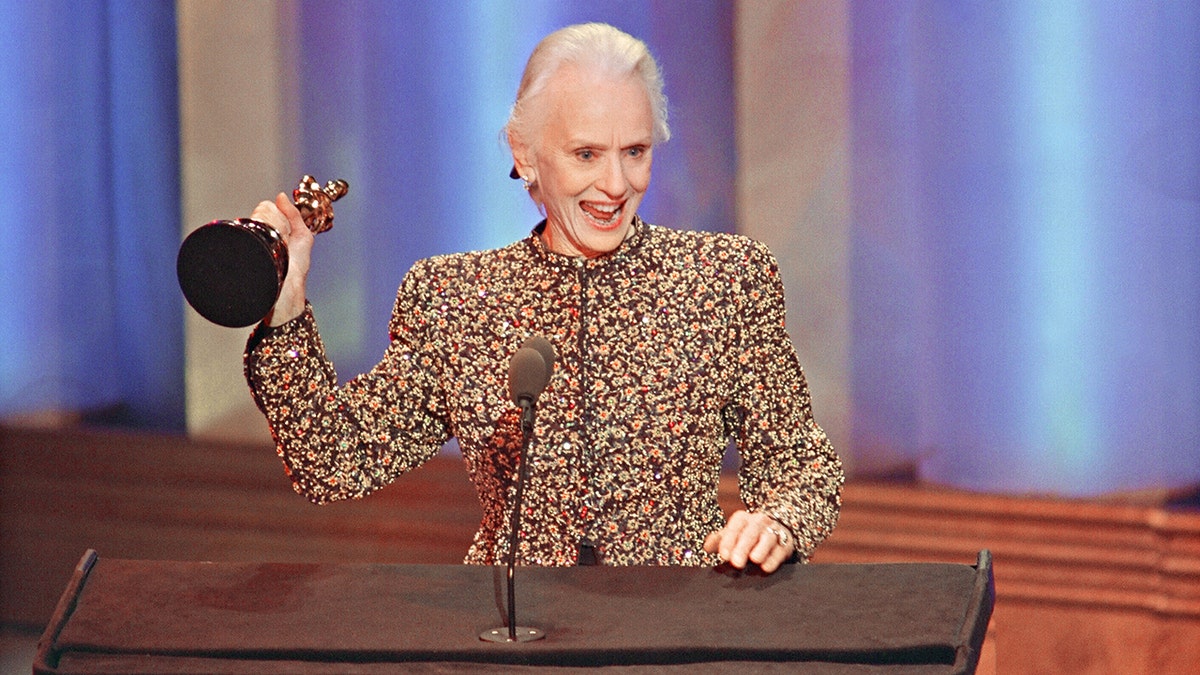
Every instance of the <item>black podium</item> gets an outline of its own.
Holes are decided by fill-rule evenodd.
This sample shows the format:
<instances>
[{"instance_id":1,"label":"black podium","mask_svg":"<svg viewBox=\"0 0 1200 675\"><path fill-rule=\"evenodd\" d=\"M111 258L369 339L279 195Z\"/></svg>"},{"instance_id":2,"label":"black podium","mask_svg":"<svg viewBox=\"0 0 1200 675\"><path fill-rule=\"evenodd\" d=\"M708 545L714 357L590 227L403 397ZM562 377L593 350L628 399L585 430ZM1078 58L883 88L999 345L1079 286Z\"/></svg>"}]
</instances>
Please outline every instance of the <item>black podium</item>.
<instances>
[{"instance_id":1,"label":"black podium","mask_svg":"<svg viewBox=\"0 0 1200 675\"><path fill-rule=\"evenodd\" d=\"M500 645L479 640L481 631L503 624L504 568L430 565L211 563L102 559L90 550L79 564L39 644L34 673L239 673L546 672L589 665L619 672L647 669L672 672L973 673L995 599L990 555L984 550L975 566L937 563L788 565L769 577L719 568L629 567L517 568L518 622L546 631L545 640Z\"/></svg>"}]
</instances>

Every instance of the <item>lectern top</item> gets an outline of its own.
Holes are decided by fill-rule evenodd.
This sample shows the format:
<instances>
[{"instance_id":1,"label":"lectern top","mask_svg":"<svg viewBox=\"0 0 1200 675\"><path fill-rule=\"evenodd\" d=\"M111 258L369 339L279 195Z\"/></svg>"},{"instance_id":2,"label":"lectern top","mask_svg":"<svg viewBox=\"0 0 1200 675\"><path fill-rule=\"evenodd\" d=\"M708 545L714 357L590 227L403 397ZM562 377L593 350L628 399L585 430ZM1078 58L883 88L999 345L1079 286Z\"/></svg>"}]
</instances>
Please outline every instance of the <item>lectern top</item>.
<instances>
[{"instance_id":1,"label":"lectern top","mask_svg":"<svg viewBox=\"0 0 1200 675\"><path fill-rule=\"evenodd\" d=\"M472 566L165 562L90 558L66 593L39 649L38 672L105 672L106 663L158 672L185 672L200 660L210 672L240 672L248 664L283 664L319 672L333 664L372 664L381 669L414 662L501 663L535 665L638 665L719 661L818 663L905 666L904 672L971 672L994 599L990 561L984 552L979 565L927 564L791 565L768 577L721 569L661 567L520 568L524 612L548 633L544 641L504 646L479 641L478 632L503 620L502 568Z\"/></svg>"}]
</instances>

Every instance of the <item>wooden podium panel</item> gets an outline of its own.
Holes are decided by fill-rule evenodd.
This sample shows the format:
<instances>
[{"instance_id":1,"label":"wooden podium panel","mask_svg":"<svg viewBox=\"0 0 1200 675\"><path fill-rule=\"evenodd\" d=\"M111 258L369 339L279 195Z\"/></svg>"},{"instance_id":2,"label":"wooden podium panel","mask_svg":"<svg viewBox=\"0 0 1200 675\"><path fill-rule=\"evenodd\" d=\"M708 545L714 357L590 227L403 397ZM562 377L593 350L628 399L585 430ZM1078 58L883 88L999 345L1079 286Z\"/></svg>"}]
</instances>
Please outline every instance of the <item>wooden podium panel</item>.
<instances>
[{"instance_id":1,"label":"wooden podium panel","mask_svg":"<svg viewBox=\"0 0 1200 675\"><path fill-rule=\"evenodd\" d=\"M983 551L976 566L935 563L789 565L769 576L719 568L631 567L517 568L517 624L543 629L547 638L530 643L496 644L479 640L481 631L504 625L504 568L438 565L211 563L102 559L90 550L79 564L39 644L35 673L357 673L486 671L495 668L546 673L563 667L604 666L620 672L648 667L699 671L862 673L973 673L995 599L990 555Z\"/></svg>"}]
</instances>

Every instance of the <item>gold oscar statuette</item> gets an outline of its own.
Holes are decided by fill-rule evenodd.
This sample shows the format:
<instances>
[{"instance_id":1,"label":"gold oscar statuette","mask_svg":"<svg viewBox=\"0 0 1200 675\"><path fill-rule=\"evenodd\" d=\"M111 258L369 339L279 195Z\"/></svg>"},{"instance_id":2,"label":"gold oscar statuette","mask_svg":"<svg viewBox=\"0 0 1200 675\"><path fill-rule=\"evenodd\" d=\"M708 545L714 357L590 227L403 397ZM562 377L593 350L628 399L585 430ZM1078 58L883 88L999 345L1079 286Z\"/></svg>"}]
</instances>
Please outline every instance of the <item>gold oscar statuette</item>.
<instances>
[{"instance_id":1,"label":"gold oscar statuette","mask_svg":"<svg viewBox=\"0 0 1200 675\"><path fill-rule=\"evenodd\" d=\"M288 251L284 240L270 225L248 218L216 220L198 228L185 238L177 257L177 273L181 289L188 303L203 317L216 324L228 327L246 327L258 322L268 314L278 298L288 267ZM311 176L304 175L293 193L293 200L306 224L314 234L326 231L334 225L332 203L348 192L348 182L339 179L322 186Z\"/></svg>"}]
</instances>

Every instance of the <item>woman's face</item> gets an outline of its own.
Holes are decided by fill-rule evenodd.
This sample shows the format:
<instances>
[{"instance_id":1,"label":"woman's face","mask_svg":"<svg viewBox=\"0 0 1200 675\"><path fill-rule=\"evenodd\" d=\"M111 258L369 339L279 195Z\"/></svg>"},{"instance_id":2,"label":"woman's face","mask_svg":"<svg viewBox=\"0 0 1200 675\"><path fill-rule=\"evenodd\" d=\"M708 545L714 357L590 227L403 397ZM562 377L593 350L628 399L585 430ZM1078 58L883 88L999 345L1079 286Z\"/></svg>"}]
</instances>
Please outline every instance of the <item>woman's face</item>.
<instances>
[{"instance_id":1,"label":"woman's face","mask_svg":"<svg viewBox=\"0 0 1200 675\"><path fill-rule=\"evenodd\" d=\"M574 66L564 66L556 73L543 93L547 113L541 131L541 140L531 160L537 198L544 208L548 224L542 236L550 250L566 255L592 257L614 251L629 234L632 220L650 181L653 129L651 106L643 84L636 76L617 79L584 71Z\"/></svg>"}]
</instances>

